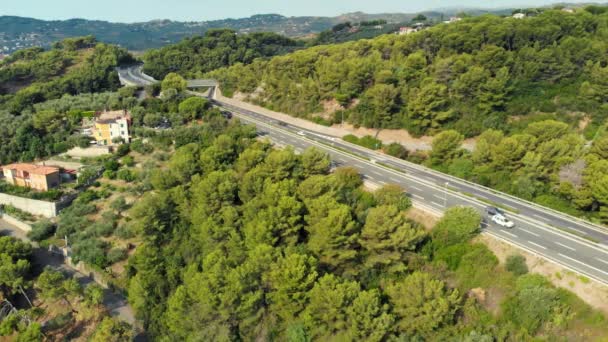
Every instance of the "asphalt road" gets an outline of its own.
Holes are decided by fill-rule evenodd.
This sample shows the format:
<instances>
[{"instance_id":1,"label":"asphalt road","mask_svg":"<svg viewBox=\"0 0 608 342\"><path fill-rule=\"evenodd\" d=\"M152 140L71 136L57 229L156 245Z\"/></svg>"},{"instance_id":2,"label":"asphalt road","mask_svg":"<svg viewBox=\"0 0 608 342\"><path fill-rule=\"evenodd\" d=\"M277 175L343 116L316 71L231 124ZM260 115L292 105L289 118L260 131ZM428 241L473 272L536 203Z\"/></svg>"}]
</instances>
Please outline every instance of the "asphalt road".
<instances>
[{"instance_id":1,"label":"asphalt road","mask_svg":"<svg viewBox=\"0 0 608 342\"><path fill-rule=\"evenodd\" d=\"M394 158L345 142L338 138L326 136L281 122L259 113L214 100L215 104L231 111L244 122L256 125L259 131L264 132L270 139L279 144L292 146L297 150L303 150L308 147L315 146L329 153L333 160L339 165L356 167L367 181L380 185L389 183L401 185L411 197L415 204L435 212L442 212L451 206L464 205L475 207L482 215L489 202L507 209L507 216L517 225L511 229L505 229L493 224L487 224L484 228L485 232L521 248L562 265L578 273L608 285L608 230L592 224L514 197L434 171L424 167Z\"/></svg>"}]
</instances>

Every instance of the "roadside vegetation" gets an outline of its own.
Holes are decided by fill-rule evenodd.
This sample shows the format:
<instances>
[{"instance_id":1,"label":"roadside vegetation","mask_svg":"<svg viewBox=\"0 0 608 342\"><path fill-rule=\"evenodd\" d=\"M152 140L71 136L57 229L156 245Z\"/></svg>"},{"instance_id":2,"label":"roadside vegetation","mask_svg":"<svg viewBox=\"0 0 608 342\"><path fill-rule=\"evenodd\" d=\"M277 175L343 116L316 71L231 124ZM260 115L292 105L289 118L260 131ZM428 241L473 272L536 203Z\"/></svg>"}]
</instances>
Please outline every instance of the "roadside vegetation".
<instances>
[{"instance_id":1,"label":"roadside vegetation","mask_svg":"<svg viewBox=\"0 0 608 342\"><path fill-rule=\"evenodd\" d=\"M339 123L343 118L355 126L382 129L405 129L413 135L434 135L435 140L432 153L408 153L410 160L568 213L608 224L608 199L605 195L606 171L606 106L608 65L605 29L608 25L608 14L603 7L590 7L570 13L559 10L547 10L522 20L487 15L438 26L407 36L387 36L336 45L324 45L267 60L257 60L249 65L239 64L207 74L221 81L223 93L249 95L249 100L268 108L317 121ZM357 138L349 135L350 141L378 149L371 137ZM472 152L460 148L463 139L473 137L476 143ZM326 103L339 103L340 110L324 112Z\"/></svg>"},{"instance_id":2,"label":"roadside vegetation","mask_svg":"<svg viewBox=\"0 0 608 342\"><path fill-rule=\"evenodd\" d=\"M566 290L555 288L541 276L528 273L517 256L505 266L483 245L470 242L478 234L481 219L474 209L463 207L451 208L431 231L405 216L412 203L398 186L387 185L373 192L366 192L357 170L346 167L329 174L330 162L328 156L313 148L298 155L291 148L277 150L263 140L259 140L251 127L230 124L197 142L177 147L172 156L151 180L152 190L144 194L127 213L130 219L126 227L142 239L127 267L129 300L153 338L173 340L325 340L330 339L383 341L396 338L433 340L458 339L506 340L551 339L568 336L586 339L605 336L605 318Z\"/></svg>"}]
</instances>

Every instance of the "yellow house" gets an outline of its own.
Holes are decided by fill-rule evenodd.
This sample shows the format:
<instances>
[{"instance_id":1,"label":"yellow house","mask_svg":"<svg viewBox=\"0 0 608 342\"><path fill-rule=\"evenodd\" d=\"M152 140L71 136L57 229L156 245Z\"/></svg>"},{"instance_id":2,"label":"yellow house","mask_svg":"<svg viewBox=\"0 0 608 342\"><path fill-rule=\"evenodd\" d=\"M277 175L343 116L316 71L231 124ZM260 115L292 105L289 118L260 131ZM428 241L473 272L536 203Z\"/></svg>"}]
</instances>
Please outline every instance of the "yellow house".
<instances>
[{"instance_id":1,"label":"yellow house","mask_svg":"<svg viewBox=\"0 0 608 342\"><path fill-rule=\"evenodd\" d=\"M47 191L52 188L57 187L61 183L60 170L55 167L21 163L19 164L12 164L1 167L5 178L8 183L17 186L26 187L41 191Z\"/></svg>"},{"instance_id":2,"label":"yellow house","mask_svg":"<svg viewBox=\"0 0 608 342\"><path fill-rule=\"evenodd\" d=\"M121 137L124 142L130 142L130 129L131 119L129 113L126 111L116 111L114 112L107 112L101 113L95 118L92 133L93 137L99 145L113 145L113 140Z\"/></svg>"}]
</instances>

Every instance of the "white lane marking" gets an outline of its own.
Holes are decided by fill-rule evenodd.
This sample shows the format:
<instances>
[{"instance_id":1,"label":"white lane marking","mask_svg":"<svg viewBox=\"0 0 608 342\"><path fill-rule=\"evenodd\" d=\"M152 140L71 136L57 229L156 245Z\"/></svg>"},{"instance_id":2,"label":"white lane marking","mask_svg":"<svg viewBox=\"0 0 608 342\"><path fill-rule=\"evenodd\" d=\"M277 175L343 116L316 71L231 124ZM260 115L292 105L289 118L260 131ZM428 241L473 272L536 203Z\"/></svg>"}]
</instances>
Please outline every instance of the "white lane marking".
<instances>
[{"instance_id":1,"label":"white lane marking","mask_svg":"<svg viewBox=\"0 0 608 342\"><path fill-rule=\"evenodd\" d=\"M604 260L600 258L598 258L596 257L595 259L603 263L608 264L608 261Z\"/></svg>"},{"instance_id":2,"label":"white lane marking","mask_svg":"<svg viewBox=\"0 0 608 342\"><path fill-rule=\"evenodd\" d=\"M383 175L378 172L374 170L371 170L371 172L378 176L382 176Z\"/></svg>"},{"instance_id":3,"label":"white lane marking","mask_svg":"<svg viewBox=\"0 0 608 342\"><path fill-rule=\"evenodd\" d=\"M383 181L379 181L380 184L384 185L388 184L387 183Z\"/></svg>"},{"instance_id":4,"label":"white lane marking","mask_svg":"<svg viewBox=\"0 0 608 342\"><path fill-rule=\"evenodd\" d=\"M416 194L411 194L412 196L419 199L424 200L424 197Z\"/></svg>"},{"instance_id":5,"label":"white lane marking","mask_svg":"<svg viewBox=\"0 0 608 342\"><path fill-rule=\"evenodd\" d=\"M418 191L424 191L418 187L414 186L410 186L408 187Z\"/></svg>"},{"instance_id":6,"label":"white lane marking","mask_svg":"<svg viewBox=\"0 0 608 342\"><path fill-rule=\"evenodd\" d=\"M371 176L367 176L367 178L374 180L375 180L375 178Z\"/></svg>"},{"instance_id":7,"label":"white lane marking","mask_svg":"<svg viewBox=\"0 0 608 342\"><path fill-rule=\"evenodd\" d=\"M571 247L558 242L555 242L555 244L556 244L563 247L573 251L576 251L576 249Z\"/></svg>"},{"instance_id":8,"label":"white lane marking","mask_svg":"<svg viewBox=\"0 0 608 342\"><path fill-rule=\"evenodd\" d=\"M435 194L432 196L441 200L445 200L446 199L442 196L436 195Z\"/></svg>"},{"instance_id":9,"label":"white lane marking","mask_svg":"<svg viewBox=\"0 0 608 342\"><path fill-rule=\"evenodd\" d=\"M430 203L442 208L443 208L443 205L441 204L439 204L435 202L431 201Z\"/></svg>"},{"instance_id":10,"label":"white lane marking","mask_svg":"<svg viewBox=\"0 0 608 342\"><path fill-rule=\"evenodd\" d=\"M391 177L390 180L397 183L401 182L401 180Z\"/></svg>"},{"instance_id":11,"label":"white lane marking","mask_svg":"<svg viewBox=\"0 0 608 342\"><path fill-rule=\"evenodd\" d=\"M510 236L514 238L518 238L518 236L512 233L505 231L501 231L501 232Z\"/></svg>"},{"instance_id":12,"label":"white lane marking","mask_svg":"<svg viewBox=\"0 0 608 342\"><path fill-rule=\"evenodd\" d=\"M540 237L540 235L536 233L534 233L528 230L523 228L518 228L521 230L531 235L538 237Z\"/></svg>"},{"instance_id":13,"label":"white lane marking","mask_svg":"<svg viewBox=\"0 0 608 342\"><path fill-rule=\"evenodd\" d=\"M533 214L531 215L537 218L542 219L544 220L545 218L541 216L536 214Z\"/></svg>"},{"instance_id":14,"label":"white lane marking","mask_svg":"<svg viewBox=\"0 0 608 342\"><path fill-rule=\"evenodd\" d=\"M546 247L539 244L535 243L531 241L526 241L530 244L543 249L547 249Z\"/></svg>"},{"instance_id":15,"label":"white lane marking","mask_svg":"<svg viewBox=\"0 0 608 342\"><path fill-rule=\"evenodd\" d=\"M551 228L540 225L538 228L543 230L550 234L558 236L569 240L600 252L600 253L608 255L608 251L600 247L596 246L581 239L557 231L553 228ZM428 178L418 176L419 172L411 172L410 175L398 173L392 170L384 169L385 172L394 174L403 177L407 180L426 186L440 190L443 188L443 185L438 185L433 182L432 184L428 184L421 178ZM474 205L480 207L485 207L487 204L481 204L476 202L476 197L488 199L486 196L479 194L473 194L472 198L460 195L457 193L452 193L449 195L458 198L469 203L467 205ZM358 157L354 157L336 149L333 149L333 153L340 155L344 155L354 161L358 160ZM525 217L518 215L514 215L519 217L519 219L527 224L537 225L540 222L534 222ZM333 148L314 142L309 142L309 144L316 145L321 148L327 150ZM256 122L245 116L236 114L240 117L249 122ZM265 123L260 124L276 131L277 127L272 127Z\"/></svg>"},{"instance_id":16,"label":"white lane marking","mask_svg":"<svg viewBox=\"0 0 608 342\"><path fill-rule=\"evenodd\" d=\"M591 269L595 270L604 274L608 275L608 272L604 271L589 265L585 263L560 253L557 254L562 257L570 260L585 266Z\"/></svg>"}]
</instances>

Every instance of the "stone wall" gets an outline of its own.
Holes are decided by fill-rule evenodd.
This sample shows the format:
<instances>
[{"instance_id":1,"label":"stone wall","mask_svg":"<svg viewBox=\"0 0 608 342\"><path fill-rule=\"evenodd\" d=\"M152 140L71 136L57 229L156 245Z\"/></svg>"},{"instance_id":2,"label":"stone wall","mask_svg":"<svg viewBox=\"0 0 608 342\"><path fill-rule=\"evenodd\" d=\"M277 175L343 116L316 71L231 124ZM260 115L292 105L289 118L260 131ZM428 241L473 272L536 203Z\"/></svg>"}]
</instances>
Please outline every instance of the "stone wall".
<instances>
[{"instance_id":1,"label":"stone wall","mask_svg":"<svg viewBox=\"0 0 608 342\"><path fill-rule=\"evenodd\" d=\"M16 208L29 213L50 218L57 216L57 208L56 203L37 200L30 199L6 194L0 192L0 204L6 205L10 205Z\"/></svg>"}]
</instances>

